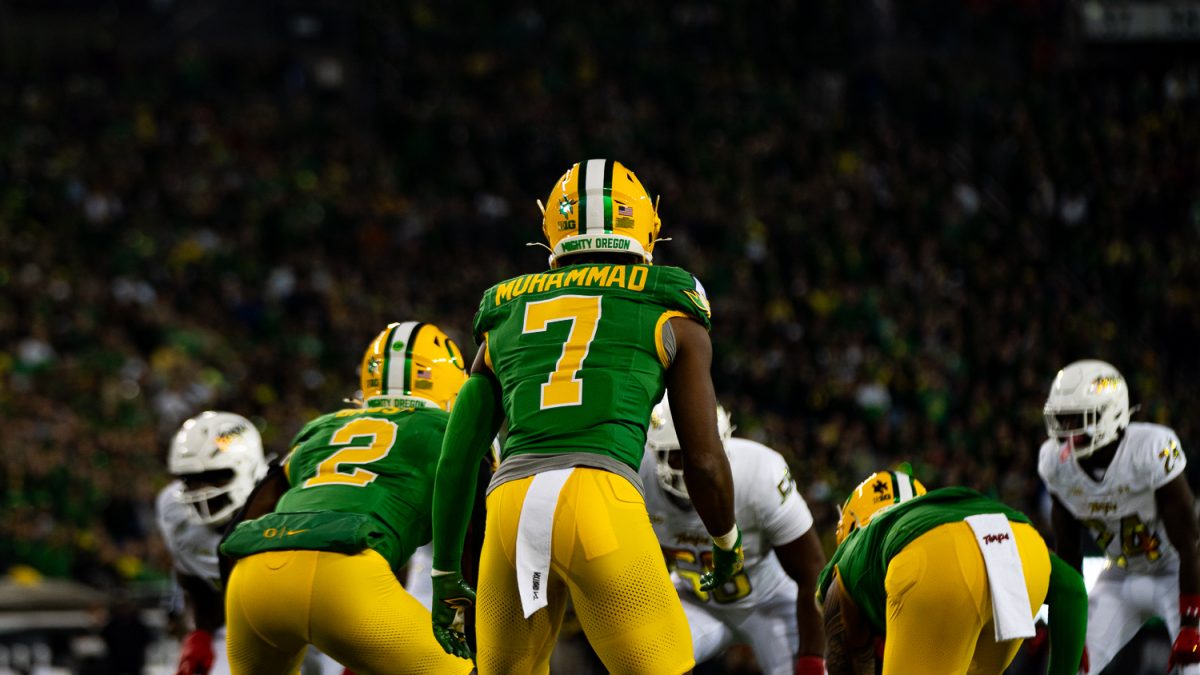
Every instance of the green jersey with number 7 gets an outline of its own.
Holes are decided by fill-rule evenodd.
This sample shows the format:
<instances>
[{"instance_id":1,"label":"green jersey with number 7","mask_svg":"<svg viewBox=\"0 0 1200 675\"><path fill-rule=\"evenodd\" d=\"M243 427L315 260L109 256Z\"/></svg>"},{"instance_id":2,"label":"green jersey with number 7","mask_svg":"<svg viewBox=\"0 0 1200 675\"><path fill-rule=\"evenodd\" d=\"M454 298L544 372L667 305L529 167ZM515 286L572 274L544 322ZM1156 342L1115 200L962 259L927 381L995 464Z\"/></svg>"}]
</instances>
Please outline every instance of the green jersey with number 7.
<instances>
[{"instance_id":1,"label":"green jersey with number 7","mask_svg":"<svg viewBox=\"0 0 1200 675\"><path fill-rule=\"evenodd\" d=\"M501 459L520 454L592 453L617 459L636 473L643 453L650 408L664 395L664 371L671 362L672 338L667 323L671 317L688 317L710 327L710 309L701 284L687 271L674 267L645 265L583 264L522 276L497 284L485 293L474 322L475 340L483 344L486 360L500 382L508 429Z\"/></svg>"}]
</instances>

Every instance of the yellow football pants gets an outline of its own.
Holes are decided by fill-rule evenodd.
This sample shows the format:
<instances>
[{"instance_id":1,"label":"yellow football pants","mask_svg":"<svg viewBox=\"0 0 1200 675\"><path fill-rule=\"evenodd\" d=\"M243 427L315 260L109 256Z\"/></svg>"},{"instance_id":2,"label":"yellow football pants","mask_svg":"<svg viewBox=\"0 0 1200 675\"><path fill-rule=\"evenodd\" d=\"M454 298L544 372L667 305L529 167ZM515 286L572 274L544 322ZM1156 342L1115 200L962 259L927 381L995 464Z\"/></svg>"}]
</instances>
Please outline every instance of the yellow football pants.
<instances>
[{"instance_id":1,"label":"yellow football pants","mask_svg":"<svg viewBox=\"0 0 1200 675\"><path fill-rule=\"evenodd\" d=\"M305 646L310 643L359 675L393 673L427 673L434 675L471 672L471 662L446 654L433 638L430 612L403 589L384 558L371 549L351 556L327 551L268 551L239 560L231 575L226 595L226 638L232 675L288 674L298 672Z\"/></svg>"},{"instance_id":2,"label":"yellow football pants","mask_svg":"<svg viewBox=\"0 0 1200 675\"><path fill-rule=\"evenodd\" d=\"M553 525L550 578L547 588L548 606L524 618L516 577L516 537L523 504L533 477L505 483L490 493L477 599L477 663L480 675L496 673L545 674L569 599L588 639L610 673L673 675L689 671L694 664L689 628L639 492L624 478L604 470L576 467L560 492Z\"/></svg>"},{"instance_id":3,"label":"yellow football pants","mask_svg":"<svg viewBox=\"0 0 1200 675\"><path fill-rule=\"evenodd\" d=\"M939 526L922 535L905 547L889 564L885 580L887 595L886 640L883 663L883 675L920 674L924 675L975 674L1000 675L1014 658L1022 640L994 641L993 610L983 558L970 526L964 521ZM1047 593L1050 571L1048 552L1044 542L1035 529L1028 524L1011 523L1022 564L1031 609L1034 614L1040 609Z\"/></svg>"}]
</instances>

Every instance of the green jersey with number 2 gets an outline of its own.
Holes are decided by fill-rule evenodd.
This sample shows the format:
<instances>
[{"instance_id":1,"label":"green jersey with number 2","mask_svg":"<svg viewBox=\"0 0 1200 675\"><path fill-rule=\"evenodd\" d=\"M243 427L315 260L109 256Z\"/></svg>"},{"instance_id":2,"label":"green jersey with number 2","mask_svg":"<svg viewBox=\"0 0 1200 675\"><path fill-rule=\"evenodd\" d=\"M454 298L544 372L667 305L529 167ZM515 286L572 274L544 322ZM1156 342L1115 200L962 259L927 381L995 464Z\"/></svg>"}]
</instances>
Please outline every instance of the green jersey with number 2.
<instances>
[{"instance_id":1,"label":"green jersey with number 2","mask_svg":"<svg viewBox=\"0 0 1200 675\"><path fill-rule=\"evenodd\" d=\"M589 452L613 457L637 471L642 457L650 411L664 393L664 372L669 363L670 344L663 344L663 325L674 316L690 317L709 328L710 309L702 287L691 274L679 268L665 266L582 264L516 277L486 291L474 322L475 340L487 350L485 357L500 382L508 430L501 457L531 453Z\"/></svg>"},{"instance_id":2,"label":"green jersey with number 2","mask_svg":"<svg viewBox=\"0 0 1200 675\"><path fill-rule=\"evenodd\" d=\"M415 549L431 540L432 483L449 414L439 408L349 408L310 421L295 438L287 466L290 487L277 504L276 513L332 512L357 513L372 516L388 533L382 544L373 546L394 568L403 564Z\"/></svg>"}]
</instances>

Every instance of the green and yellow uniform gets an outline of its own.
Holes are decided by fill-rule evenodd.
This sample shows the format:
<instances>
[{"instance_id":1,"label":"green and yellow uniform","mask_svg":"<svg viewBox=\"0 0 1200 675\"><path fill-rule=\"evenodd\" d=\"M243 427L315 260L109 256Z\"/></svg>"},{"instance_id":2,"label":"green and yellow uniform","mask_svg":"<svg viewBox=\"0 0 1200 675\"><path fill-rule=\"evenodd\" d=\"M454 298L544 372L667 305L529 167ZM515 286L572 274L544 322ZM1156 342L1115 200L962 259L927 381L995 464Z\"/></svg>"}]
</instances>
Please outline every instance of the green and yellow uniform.
<instances>
[{"instance_id":1,"label":"green and yellow uniform","mask_svg":"<svg viewBox=\"0 0 1200 675\"><path fill-rule=\"evenodd\" d=\"M839 584L840 592L852 599L875 632L886 637L883 673L925 672L936 673L1001 673L1015 655L1022 640L994 641L993 612L986 570L976 538L965 518L980 514L1002 514L1009 520L1021 562L1032 613L1036 613L1048 596L1062 598L1057 618L1051 608L1052 620L1087 611L1081 578L1060 561L1052 561L1044 542L1024 514L975 491L957 487L934 490L894 506L874 516L868 526L853 530L837 549L818 579L818 599L822 603L832 583ZM1077 666L1083 635L1076 635L1078 646L1070 672ZM1065 628L1051 635L1067 635Z\"/></svg>"},{"instance_id":2,"label":"green and yellow uniform","mask_svg":"<svg viewBox=\"0 0 1200 675\"><path fill-rule=\"evenodd\" d=\"M295 673L306 644L312 644L357 673L411 672L444 673L469 672L470 663L445 654L429 633L430 614L399 583L394 575L416 548L431 539L432 481L449 414L433 406L346 409L310 421L297 436L285 467L289 488L280 499L273 514L241 523L222 546L222 552L238 559L226 592L227 638L232 673Z\"/></svg>"},{"instance_id":3,"label":"green and yellow uniform","mask_svg":"<svg viewBox=\"0 0 1200 675\"><path fill-rule=\"evenodd\" d=\"M500 382L508 430L502 453L502 462L526 455L590 455L573 459L621 473L636 484L651 410L664 393L663 374L672 357L669 333L664 344L664 326L672 317L688 317L709 327L709 305L695 277L680 268L643 265L576 265L542 273L524 275L498 284L485 292L474 322L475 339L486 349L485 358ZM512 478L502 470L493 485ZM526 464L516 460L510 467Z\"/></svg>"},{"instance_id":4,"label":"green and yellow uniform","mask_svg":"<svg viewBox=\"0 0 1200 675\"><path fill-rule=\"evenodd\" d=\"M544 672L570 596L588 639L611 673L679 673L693 666L690 633L646 512L638 475L651 409L664 393L664 375L675 353L669 319L682 316L709 326L709 307L701 285L683 269L643 265L580 264L518 277L498 284L485 293L474 323L475 337L500 385L500 398L508 425L500 466L489 487L487 523L480 569L477 636L479 672ZM523 521L552 518L549 576L543 587L548 605L526 617L520 594L516 553ZM547 494L539 494L538 476L569 471L564 483Z\"/></svg>"}]
</instances>

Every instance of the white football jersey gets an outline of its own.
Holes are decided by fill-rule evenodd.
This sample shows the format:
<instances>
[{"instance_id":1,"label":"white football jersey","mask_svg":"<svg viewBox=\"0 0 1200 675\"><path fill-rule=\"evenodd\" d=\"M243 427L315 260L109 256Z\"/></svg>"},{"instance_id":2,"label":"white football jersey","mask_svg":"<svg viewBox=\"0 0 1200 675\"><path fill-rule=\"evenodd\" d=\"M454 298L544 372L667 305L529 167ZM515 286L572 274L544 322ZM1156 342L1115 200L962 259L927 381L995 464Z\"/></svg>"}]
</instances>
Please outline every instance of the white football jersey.
<instances>
[{"instance_id":1,"label":"white football jersey","mask_svg":"<svg viewBox=\"0 0 1200 675\"><path fill-rule=\"evenodd\" d=\"M795 582L785 573L772 548L795 540L811 528L813 519L805 501L799 494L784 458L777 452L759 443L745 439L731 438L726 443L735 489L735 519L741 531L745 561L744 570L721 589L708 594L699 590L699 578L711 553L712 539L693 507L681 508L660 486L656 477L656 463L652 452L645 453L640 469L645 491L647 509L656 535L667 556L675 565L678 576L688 581L691 593L714 611L748 608L764 603L778 593L789 593L793 599L798 591Z\"/></svg>"},{"instance_id":2,"label":"white football jersey","mask_svg":"<svg viewBox=\"0 0 1200 675\"><path fill-rule=\"evenodd\" d=\"M174 566L179 572L206 580L214 590L220 588L220 575L217 551L222 535L220 530L197 522L192 519L193 507L181 501L183 486L182 481L174 480L161 490L156 499L156 514L158 527L174 562Z\"/></svg>"},{"instance_id":3,"label":"white football jersey","mask_svg":"<svg viewBox=\"0 0 1200 675\"><path fill-rule=\"evenodd\" d=\"M1166 536L1157 509L1155 491L1184 472L1186 460L1178 438L1172 429L1157 424L1130 423L1110 465L1100 481L1088 476L1069 452L1052 439L1046 440L1040 448L1038 470L1050 493L1058 499L1077 520L1090 529L1097 543L1111 563L1135 573L1158 573L1178 564L1178 554Z\"/></svg>"}]
</instances>

